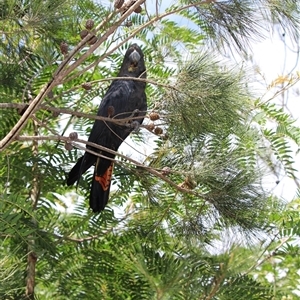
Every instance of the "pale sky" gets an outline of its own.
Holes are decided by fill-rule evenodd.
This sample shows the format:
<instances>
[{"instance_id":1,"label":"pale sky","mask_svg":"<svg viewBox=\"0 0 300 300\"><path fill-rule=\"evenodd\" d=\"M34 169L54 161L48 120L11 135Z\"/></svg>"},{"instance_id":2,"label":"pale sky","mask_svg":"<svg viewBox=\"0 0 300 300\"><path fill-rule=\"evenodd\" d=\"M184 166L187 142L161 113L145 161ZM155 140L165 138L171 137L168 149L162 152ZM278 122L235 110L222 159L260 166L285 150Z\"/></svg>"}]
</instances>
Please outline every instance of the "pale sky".
<instances>
[{"instance_id":1,"label":"pale sky","mask_svg":"<svg viewBox=\"0 0 300 300\"><path fill-rule=\"evenodd\" d=\"M291 75L297 76L297 72L300 72L299 53L299 44L294 43L287 35L282 36L283 31L279 29L271 34L270 38L260 43L253 43L253 61L257 66L263 76L258 76L263 82L263 77L264 77L266 85L270 85L272 81L273 81L280 76ZM296 120L295 125L300 126L300 99L299 95L300 87L299 81L284 97L284 100L287 105L289 111ZM281 196L288 201L292 200L295 197L297 188L294 182L285 176L277 186L275 186L274 191L276 195ZM269 93L262 99L267 100L270 96L274 94L275 89L271 89ZM297 163L295 166L296 170L299 165L299 156L296 157ZM278 97L278 103L282 103L282 98ZM293 147L293 150L297 151L297 147ZM298 173L298 178L299 177L299 170Z\"/></svg>"}]
</instances>

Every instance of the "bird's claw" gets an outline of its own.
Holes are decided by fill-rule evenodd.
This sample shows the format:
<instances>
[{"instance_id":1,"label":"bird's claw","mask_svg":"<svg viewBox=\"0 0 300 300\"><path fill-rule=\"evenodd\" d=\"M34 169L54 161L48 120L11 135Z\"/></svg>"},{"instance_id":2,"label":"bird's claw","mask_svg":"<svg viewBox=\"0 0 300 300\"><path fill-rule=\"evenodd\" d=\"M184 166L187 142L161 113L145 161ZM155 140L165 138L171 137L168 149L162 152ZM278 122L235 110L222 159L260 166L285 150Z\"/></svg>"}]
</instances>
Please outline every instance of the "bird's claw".
<instances>
[{"instance_id":1,"label":"bird's claw","mask_svg":"<svg viewBox=\"0 0 300 300\"><path fill-rule=\"evenodd\" d=\"M140 124L138 121L133 121L128 124L130 128L131 128L133 132L137 132L139 130Z\"/></svg>"},{"instance_id":2,"label":"bird's claw","mask_svg":"<svg viewBox=\"0 0 300 300\"><path fill-rule=\"evenodd\" d=\"M132 113L130 117L130 118L138 116L138 115L140 112L140 110L139 109L135 109Z\"/></svg>"}]
</instances>

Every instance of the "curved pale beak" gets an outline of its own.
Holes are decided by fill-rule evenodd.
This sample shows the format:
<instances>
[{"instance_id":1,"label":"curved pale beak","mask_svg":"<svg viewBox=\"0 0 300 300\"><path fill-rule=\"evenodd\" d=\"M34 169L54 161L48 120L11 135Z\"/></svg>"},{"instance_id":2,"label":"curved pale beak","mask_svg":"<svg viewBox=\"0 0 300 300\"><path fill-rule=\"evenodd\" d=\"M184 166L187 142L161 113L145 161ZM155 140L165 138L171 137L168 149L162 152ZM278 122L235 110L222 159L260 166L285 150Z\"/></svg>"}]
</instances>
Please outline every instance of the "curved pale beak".
<instances>
[{"instance_id":1,"label":"curved pale beak","mask_svg":"<svg viewBox=\"0 0 300 300\"><path fill-rule=\"evenodd\" d=\"M141 57L139 53L135 50L129 55L129 58L131 63L136 64L138 63Z\"/></svg>"}]
</instances>

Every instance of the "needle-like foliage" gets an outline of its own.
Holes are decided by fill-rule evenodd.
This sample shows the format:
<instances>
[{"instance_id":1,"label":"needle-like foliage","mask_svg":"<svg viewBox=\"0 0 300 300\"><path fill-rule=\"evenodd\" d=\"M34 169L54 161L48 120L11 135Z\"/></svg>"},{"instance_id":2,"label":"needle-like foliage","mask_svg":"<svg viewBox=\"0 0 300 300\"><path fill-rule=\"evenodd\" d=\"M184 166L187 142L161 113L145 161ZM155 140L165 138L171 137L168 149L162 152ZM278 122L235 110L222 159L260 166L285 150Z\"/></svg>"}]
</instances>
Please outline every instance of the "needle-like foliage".
<instances>
[{"instance_id":1,"label":"needle-like foliage","mask_svg":"<svg viewBox=\"0 0 300 300\"><path fill-rule=\"evenodd\" d=\"M247 52L251 39L261 38L268 33L260 29L278 23L297 40L299 5L297 1L181 1L164 9L166 1L156 1L154 8L150 1L133 1L132 5L142 5L142 10L127 3L122 12L115 9L119 2L58 0L5 1L0 1L0 260L0 299L204 299L271 299L275 294L270 283L252 276L267 259L278 255L281 241L269 255L261 261L260 251L267 253L269 237L276 243L276 236L292 235L292 227L298 232L299 224L296 214L282 214L282 205L262 184L267 171L277 170L278 165L295 179L295 171L289 139L299 146L299 130L289 115L273 104L254 99L248 88L249 76L241 66L229 67L211 47L216 45L223 54L229 50ZM84 175L77 189L65 186L66 174L84 149L99 103L120 67L125 51L132 42L138 43L145 54L147 74L147 95L149 111L142 127L124 141L116 160L109 204L101 214L94 214L88 210L87 198L91 173ZM286 289L281 287L275 295L283 296ZM275 124L276 128L268 128L267 119ZM253 242L258 250L252 253Z\"/></svg>"}]
</instances>

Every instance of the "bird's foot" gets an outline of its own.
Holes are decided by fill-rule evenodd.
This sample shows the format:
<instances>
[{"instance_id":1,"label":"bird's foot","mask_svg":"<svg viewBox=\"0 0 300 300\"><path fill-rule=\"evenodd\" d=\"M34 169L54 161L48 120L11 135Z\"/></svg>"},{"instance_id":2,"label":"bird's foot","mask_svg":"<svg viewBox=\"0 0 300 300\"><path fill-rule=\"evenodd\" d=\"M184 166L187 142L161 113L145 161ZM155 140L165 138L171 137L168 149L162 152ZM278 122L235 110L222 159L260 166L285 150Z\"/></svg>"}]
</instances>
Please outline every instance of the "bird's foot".
<instances>
[{"instance_id":1,"label":"bird's foot","mask_svg":"<svg viewBox=\"0 0 300 300\"><path fill-rule=\"evenodd\" d=\"M131 130L132 129L133 132L137 132L138 131L140 127L140 123L137 121L133 121L129 123L128 126Z\"/></svg>"},{"instance_id":2,"label":"bird's foot","mask_svg":"<svg viewBox=\"0 0 300 300\"><path fill-rule=\"evenodd\" d=\"M135 109L132 113L130 117L130 118L135 117L139 115L140 111L139 109Z\"/></svg>"}]
</instances>

